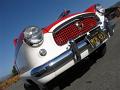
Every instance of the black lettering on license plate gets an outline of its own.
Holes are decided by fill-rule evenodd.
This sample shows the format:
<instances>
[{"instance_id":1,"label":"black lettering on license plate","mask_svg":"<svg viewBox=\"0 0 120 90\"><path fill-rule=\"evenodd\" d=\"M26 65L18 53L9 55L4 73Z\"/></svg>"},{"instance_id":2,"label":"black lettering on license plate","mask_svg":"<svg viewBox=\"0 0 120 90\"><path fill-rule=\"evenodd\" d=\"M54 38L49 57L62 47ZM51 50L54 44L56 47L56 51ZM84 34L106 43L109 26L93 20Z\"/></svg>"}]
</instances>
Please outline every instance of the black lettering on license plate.
<instances>
[{"instance_id":1,"label":"black lettering on license plate","mask_svg":"<svg viewBox=\"0 0 120 90\"><path fill-rule=\"evenodd\" d=\"M93 36L88 36L87 39L93 47L96 47L100 45L106 38L106 34L103 32L99 32Z\"/></svg>"}]
</instances>

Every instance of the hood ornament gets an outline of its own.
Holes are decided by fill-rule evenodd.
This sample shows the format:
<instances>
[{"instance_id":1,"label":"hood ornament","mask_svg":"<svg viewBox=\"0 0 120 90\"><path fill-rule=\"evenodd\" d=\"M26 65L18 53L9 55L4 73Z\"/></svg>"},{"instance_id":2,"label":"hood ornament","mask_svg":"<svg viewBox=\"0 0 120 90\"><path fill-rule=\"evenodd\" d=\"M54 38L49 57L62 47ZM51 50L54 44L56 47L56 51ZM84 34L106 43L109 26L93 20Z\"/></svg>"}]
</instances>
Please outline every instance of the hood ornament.
<instances>
[{"instance_id":1,"label":"hood ornament","mask_svg":"<svg viewBox=\"0 0 120 90\"><path fill-rule=\"evenodd\" d=\"M84 26L82 22L78 21L75 23L75 25L79 30L83 30L82 29Z\"/></svg>"}]
</instances>

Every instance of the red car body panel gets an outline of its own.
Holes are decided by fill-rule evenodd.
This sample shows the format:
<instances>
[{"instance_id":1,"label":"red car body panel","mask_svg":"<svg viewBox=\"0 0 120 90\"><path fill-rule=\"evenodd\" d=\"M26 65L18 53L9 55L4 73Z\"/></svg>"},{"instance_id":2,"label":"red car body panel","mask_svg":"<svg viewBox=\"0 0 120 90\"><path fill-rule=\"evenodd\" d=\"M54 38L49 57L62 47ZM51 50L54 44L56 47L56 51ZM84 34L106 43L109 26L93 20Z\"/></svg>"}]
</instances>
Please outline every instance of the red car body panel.
<instances>
[{"instance_id":1,"label":"red car body panel","mask_svg":"<svg viewBox=\"0 0 120 90\"><path fill-rule=\"evenodd\" d=\"M93 5L91 6L87 9L83 12L90 12L95 13L96 11L95 6L97 5Z\"/></svg>"}]
</instances>

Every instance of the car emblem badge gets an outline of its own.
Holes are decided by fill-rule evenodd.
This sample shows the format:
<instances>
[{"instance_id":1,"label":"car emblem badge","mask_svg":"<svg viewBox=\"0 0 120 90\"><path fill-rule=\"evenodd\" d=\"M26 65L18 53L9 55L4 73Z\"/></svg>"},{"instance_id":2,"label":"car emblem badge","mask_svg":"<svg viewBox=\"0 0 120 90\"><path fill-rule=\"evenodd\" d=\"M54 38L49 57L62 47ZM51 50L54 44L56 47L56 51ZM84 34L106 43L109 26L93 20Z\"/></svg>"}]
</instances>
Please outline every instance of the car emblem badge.
<instances>
[{"instance_id":1,"label":"car emblem badge","mask_svg":"<svg viewBox=\"0 0 120 90\"><path fill-rule=\"evenodd\" d=\"M83 26L83 23L79 22L76 22L75 24L78 29L81 30L82 30Z\"/></svg>"}]
</instances>

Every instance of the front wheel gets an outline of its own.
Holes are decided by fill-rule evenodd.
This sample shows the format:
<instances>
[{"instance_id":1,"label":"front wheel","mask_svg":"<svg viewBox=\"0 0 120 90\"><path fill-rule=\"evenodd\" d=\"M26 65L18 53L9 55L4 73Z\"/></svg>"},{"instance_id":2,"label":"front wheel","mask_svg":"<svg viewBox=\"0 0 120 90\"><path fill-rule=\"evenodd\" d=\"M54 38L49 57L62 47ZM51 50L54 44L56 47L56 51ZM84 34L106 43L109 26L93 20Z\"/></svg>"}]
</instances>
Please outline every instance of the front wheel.
<instances>
[{"instance_id":1,"label":"front wheel","mask_svg":"<svg viewBox=\"0 0 120 90\"><path fill-rule=\"evenodd\" d=\"M48 90L47 87L43 86L44 87L40 87L35 83L31 80L27 80L27 83L24 84L24 89L27 90Z\"/></svg>"},{"instance_id":2,"label":"front wheel","mask_svg":"<svg viewBox=\"0 0 120 90\"><path fill-rule=\"evenodd\" d=\"M56 86L51 88L46 85L39 87L41 86L39 86L31 80L27 80L27 83L24 84L24 89L26 90L61 90L60 87L61 86ZM50 89L48 89L48 88L49 88Z\"/></svg>"},{"instance_id":3,"label":"front wheel","mask_svg":"<svg viewBox=\"0 0 120 90\"><path fill-rule=\"evenodd\" d=\"M37 86L25 83L24 85L24 89L27 90L42 90Z\"/></svg>"}]
</instances>

